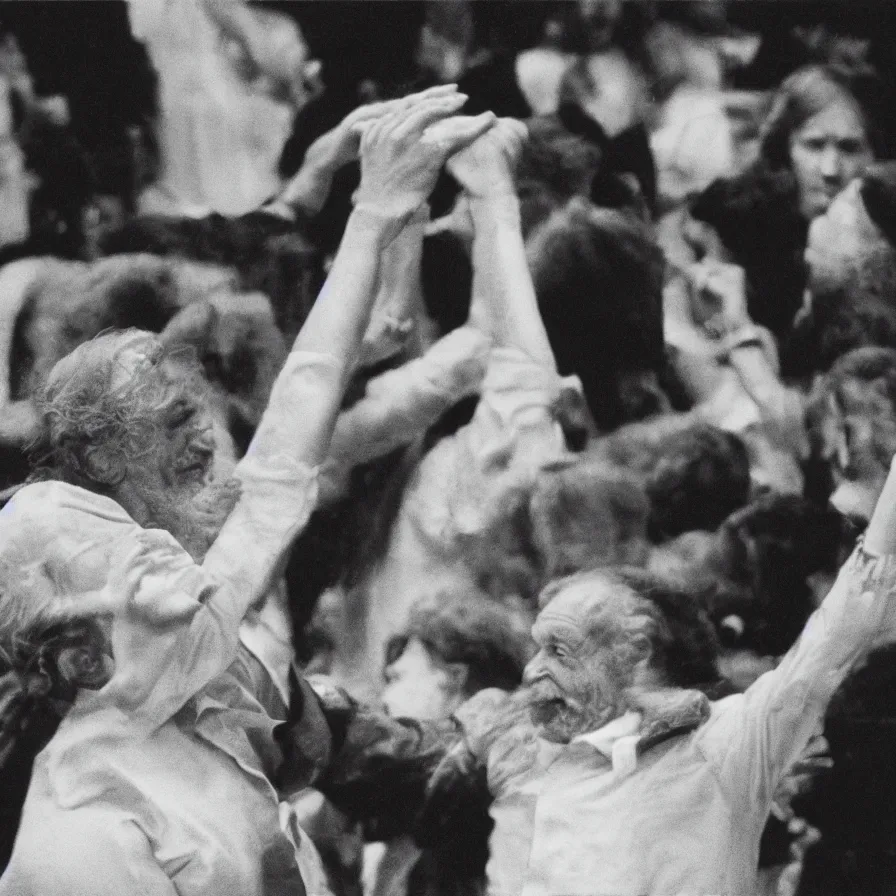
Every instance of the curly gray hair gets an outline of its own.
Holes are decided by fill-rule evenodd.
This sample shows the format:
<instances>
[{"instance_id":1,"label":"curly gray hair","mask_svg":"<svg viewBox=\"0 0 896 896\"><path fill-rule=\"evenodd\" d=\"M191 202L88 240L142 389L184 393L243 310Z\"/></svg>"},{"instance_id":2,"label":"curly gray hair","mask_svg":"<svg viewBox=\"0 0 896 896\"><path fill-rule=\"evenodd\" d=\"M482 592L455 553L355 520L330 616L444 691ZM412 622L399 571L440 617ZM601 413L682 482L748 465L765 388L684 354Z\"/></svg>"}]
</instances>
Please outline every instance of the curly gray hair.
<instances>
[{"instance_id":1,"label":"curly gray hair","mask_svg":"<svg viewBox=\"0 0 896 896\"><path fill-rule=\"evenodd\" d=\"M196 360L185 350L172 351L164 348L155 335L144 331L131 329L104 333L81 345L55 365L36 400L43 425L41 435L32 447L31 455L36 469L31 479L57 478L103 493L120 484L126 475L128 463L150 455L158 443L158 430L161 414L185 394L206 389ZM167 362L177 361L183 375L173 379Z\"/></svg>"}]
</instances>

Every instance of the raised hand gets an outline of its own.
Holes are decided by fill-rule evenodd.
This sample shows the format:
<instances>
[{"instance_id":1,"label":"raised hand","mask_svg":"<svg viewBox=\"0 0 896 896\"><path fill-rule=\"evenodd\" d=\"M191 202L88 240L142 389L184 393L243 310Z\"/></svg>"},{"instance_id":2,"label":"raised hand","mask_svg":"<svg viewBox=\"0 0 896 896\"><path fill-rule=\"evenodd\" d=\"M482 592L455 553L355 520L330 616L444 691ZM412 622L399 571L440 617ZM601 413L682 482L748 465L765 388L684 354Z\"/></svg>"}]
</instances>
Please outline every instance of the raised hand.
<instances>
[{"instance_id":1,"label":"raised hand","mask_svg":"<svg viewBox=\"0 0 896 896\"><path fill-rule=\"evenodd\" d=\"M691 285L692 305L693 316L696 323L712 328L712 322L714 318L728 328L749 323L746 299L746 275L742 267L712 259L706 259L687 268L687 275Z\"/></svg>"},{"instance_id":2,"label":"raised hand","mask_svg":"<svg viewBox=\"0 0 896 896\"><path fill-rule=\"evenodd\" d=\"M355 126L361 134L361 183L356 196L356 206L377 215L397 218L408 217L428 198L435 185L440 170L449 156L472 143L495 124L495 117L491 112L472 118L451 118L466 101L466 95L454 94L431 97L377 119ZM439 121L444 126L432 134L426 131Z\"/></svg>"},{"instance_id":3,"label":"raised hand","mask_svg":"<svg viewBox=\"0 0 896 896\"><path fill-rule=\"evenodd\" d=\"M458 94L456 85L444 85L397 99L363 105L350 113L334 128L317 139L309 148L306 154L306 160L308 164L335 170L358 159L362 130L358 126L370 123L393 113L409 109L413 106L431 99L444 98Z\"/></svg>"},{"instance_id":4,"label":"raised hand","mask_svg":"<svg viewBox=\"0 0 896 896\"><path fill-rule=\"evenodd\" d=\"M469 196L479 198L490 195L501 195L514 193L513 174L522 148L528 137L526 126L516 119L505 118L499 120L494 127L466 148L454 154L448 161L448 169ZM429 130L437 136L441 125L437 125Z\"/></svg>"}]
</instances>

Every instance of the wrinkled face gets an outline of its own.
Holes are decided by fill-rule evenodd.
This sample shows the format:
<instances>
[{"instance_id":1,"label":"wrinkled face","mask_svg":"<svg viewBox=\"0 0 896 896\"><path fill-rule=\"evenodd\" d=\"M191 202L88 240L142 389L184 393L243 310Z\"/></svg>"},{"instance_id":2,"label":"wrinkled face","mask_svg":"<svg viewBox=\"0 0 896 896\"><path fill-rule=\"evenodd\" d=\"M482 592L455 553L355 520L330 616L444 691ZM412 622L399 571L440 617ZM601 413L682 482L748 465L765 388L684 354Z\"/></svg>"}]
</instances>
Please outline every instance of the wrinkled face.
<instances>
[{"instance_id":1,"label":"wrinkled face","mask_svg":"<svg viewBox=\"0 0 896 896\"><path fill-rule=\"evenodd\" d=\"M144 483L187 497L195 497L209 481L215 452L215 444L211 414L204 397L182 386L176 367L172 364L166 373L171 385L171 396L159 414L157 444L153 452L133 475L140 476Z\"/></svg>"},{"instance_id":2,"label":"wrinkled face","mask_svg":"<svg viewBox=\"0 0 896 896\"><path fill-rule=\"evenodd\" d=\"M813 220L810 226L804 258L807 266L809 288L814 297L837 294L845 289L853 275L858 260L869 251L869 246L876 245L881 239L880 233L868 215L860 194L861 180L854 180L839 194L825 211Z\"/></svg>"},{"instance_id":3,"label":"wrinkled face","mask_svg":"<svg viewBox=\"0 0 896 896\"><path fill-rule=\"evenodd\" d=\"M829 396L827 410L821 424L821 455L831 466L835 489L830 502L844 515L859 520L869 520L886 479L891 459L896 452L896 410L886 395L883 385L856 380L847 380L838 391L838 396Z\"/></svg>"},{"instance_id":4,"label":"wrinkled face","mask_svg":"<svg viewBox=\"0 0 896 896\"><path fill-rule=\"evenodd\" d=\"M447 669L437 661L423 643L418 638L411 638L399 658L388 666L385 673L386 684L381 697L387 712L394 717L402 717L423 720L441 720L449 717L461 701Z\"/></svg>"},{"instance_id":5,"label":"wrinkled face","mask_svg":"<svg viewBox=\"0 0 896 896\"><path fill-rule=\"evenodd\" d=\"M126 478L113 495L140 524L160 527L170 532L196 559L200 559L217 534L236 502L239 493L236 481L224 478L231 472L216 457L215 427L211 411L201 387L194 377L175 361L170 359L162 362L160 372L163 384L154 419L153 443L147 452L128 464ZM140 375L141 347L126 349L119 355L121 377Z\"/></svg>"},{"instance_id":6,"label":"wrinkled face","mask_svg":"<svg viewBox=\"0 0 896 896\"><path fill-rule=\"evenodd\" d=\"M544 738L557 743L567 743L575 736L595 730L625 712L626 691L634 684L638 653L633 642L635 599L631 593L608 581L596 578L572 584L558 594L539 615L532 632L538 651L524 672L532 720Z\"/></svg>"},{"instance_id":7,"label":"wrinkled face","mask_svg":"<svg viewBox=\"0 0 896 896\"><path fill-rule=\"evenodd\" d=\"M801 213L810 221L826 210L837 195L873 161L873 154L859 110L853 101L844 96L810 118L792 134L790 144L791 161L799 189Z\"/></svg>"}]
</instances>

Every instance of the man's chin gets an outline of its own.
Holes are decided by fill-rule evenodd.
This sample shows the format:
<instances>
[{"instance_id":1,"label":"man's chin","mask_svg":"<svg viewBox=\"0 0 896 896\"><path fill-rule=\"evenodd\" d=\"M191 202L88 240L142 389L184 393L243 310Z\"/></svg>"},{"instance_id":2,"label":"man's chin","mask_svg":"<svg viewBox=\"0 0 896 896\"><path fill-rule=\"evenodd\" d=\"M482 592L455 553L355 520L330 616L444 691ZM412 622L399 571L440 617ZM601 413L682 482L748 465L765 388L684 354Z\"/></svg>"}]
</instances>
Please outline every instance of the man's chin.
<instances>
[{"instance_id":1,"label":"man's chin","mask_svg":"<svg viewBox=\"0 0 896 896\"><path fill-rule=\"evenodd\" d=\"M548 741L556 743L568 743L571 739L576 728L573 710L563 699L555 699L532 701L529 706L530 719L541 737Z\"/></svg>"}]
</instances>

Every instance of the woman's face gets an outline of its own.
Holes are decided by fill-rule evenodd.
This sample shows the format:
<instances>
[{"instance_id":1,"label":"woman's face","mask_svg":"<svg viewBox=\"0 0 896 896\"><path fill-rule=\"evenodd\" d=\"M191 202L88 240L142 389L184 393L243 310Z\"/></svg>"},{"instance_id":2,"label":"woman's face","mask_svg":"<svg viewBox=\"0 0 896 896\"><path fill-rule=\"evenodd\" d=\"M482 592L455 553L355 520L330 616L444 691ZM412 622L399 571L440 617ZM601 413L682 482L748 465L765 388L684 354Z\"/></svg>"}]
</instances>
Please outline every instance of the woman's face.
<instances>
[{"instance_id":1,"label":"woman's face","mask_svg":"<svg viewBox=\"0 0 896 896\"><path fill-rule=\"evenodd\" d=\"M792 165L799 189L800 209L805 219L810 221L827 210L834 197L854 179L861 175L874 158L862 118L858 108L852 100L843 95L809 119L791 135L790 152Z\"/></svg>"},{"instance_id":2,"label":"woman's face","mask_svg":"<svg viewBox=\"0 0 896 896\"><path fill-rule=\"evenodd\" d=\"M385 669L386 684L382 694L382 701L387 712L394 717L403 717L424 720L440 720L448 717L461 702L449 671L436 660L424 644L418 638L411 638L401 655Z\"/></svg>"}]
</instances>

